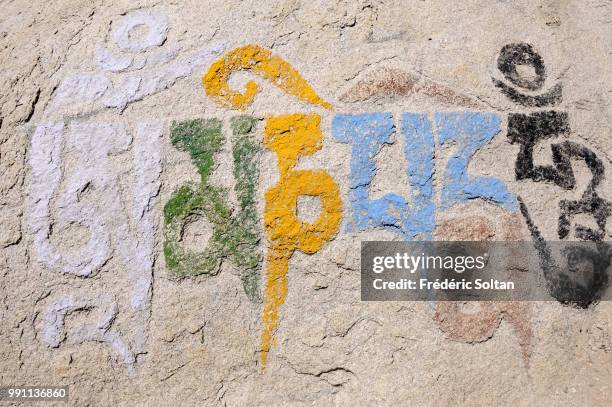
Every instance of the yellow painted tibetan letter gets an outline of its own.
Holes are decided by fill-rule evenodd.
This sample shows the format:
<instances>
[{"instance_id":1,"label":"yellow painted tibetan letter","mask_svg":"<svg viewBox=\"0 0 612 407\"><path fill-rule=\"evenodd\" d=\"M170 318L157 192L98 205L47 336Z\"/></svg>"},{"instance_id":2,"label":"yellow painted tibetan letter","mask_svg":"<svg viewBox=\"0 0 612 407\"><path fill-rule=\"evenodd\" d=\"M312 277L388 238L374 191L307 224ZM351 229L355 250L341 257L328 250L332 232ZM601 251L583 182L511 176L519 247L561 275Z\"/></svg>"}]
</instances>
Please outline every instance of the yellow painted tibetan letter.
<instances>
[{"instance_id":1,"label":"yellow painted tibetan letter","mask_svg":"<svg viewBox=\"0 0 612 407\"><path fill-rule=\"evenodd\" d=\"M300 156L309 156L321 149L323 136L320 127L320 115L291 114L269 118L265 125L264 143L266 147L275 152L280 174L279 182L266 192L266 205L264 220L270 246L267 257L267 277L263 318L263 330L261 340L261 365L265 367L274 331L278 324L280 306L284 303L287 293L287 275L290 258L296 250L309 254L315 253L337 233L342 215L342 206L338 185L325 170L293 170ZM297 204L298 196L319 196L321 203L321 212L317 220L311 224L301 222L297 216Z\"/></svg>"},{"instance_id":2,"label":"yellow painted tibetan letter","mask_svg":"<svg viewBox=\"0 0 612 407\"><path fill-rule=\"evenodd\" d=\"M330 104L319 97L309 85L294 68L281 58L274 55L268 50L256 45L247 45L228 52L214 63L202 80L208 95L222 105L228 106L243 110L252 103L255 96L259 89L258 85L253 81L247 82L245 94L231 89L229 85L229 79L233 72L244 70L249 71L268 80L285 92L305 102L331 109Z\"/></svg>"}]
</instances>

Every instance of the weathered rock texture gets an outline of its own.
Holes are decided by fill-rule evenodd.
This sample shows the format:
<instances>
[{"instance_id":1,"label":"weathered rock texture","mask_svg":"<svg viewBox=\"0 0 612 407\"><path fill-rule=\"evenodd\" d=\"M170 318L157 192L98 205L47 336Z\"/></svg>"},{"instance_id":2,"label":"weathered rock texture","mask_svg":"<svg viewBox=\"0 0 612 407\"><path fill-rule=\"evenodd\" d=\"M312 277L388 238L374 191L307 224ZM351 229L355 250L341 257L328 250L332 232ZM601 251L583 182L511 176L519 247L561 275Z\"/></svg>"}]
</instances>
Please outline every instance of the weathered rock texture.
<instances>
[{"instance_id":1,"label":"weathered rock texture","mask_svg":"<svg viewBox=\"0 0 612 407\"><path fill-rule=\"evenodd\" d=\"M340 406L433 405L509 405L608 406L612 404L612 303L564 305L557 301L524 303L366 303L360 301L359 252L361 240L612 240L612 113L610 109L612 74L612 3L606 0L380 1L268 1L20 0L3 2L0 35L0 385L70 385L70 405Z\"/></svg>"}]
</instances>

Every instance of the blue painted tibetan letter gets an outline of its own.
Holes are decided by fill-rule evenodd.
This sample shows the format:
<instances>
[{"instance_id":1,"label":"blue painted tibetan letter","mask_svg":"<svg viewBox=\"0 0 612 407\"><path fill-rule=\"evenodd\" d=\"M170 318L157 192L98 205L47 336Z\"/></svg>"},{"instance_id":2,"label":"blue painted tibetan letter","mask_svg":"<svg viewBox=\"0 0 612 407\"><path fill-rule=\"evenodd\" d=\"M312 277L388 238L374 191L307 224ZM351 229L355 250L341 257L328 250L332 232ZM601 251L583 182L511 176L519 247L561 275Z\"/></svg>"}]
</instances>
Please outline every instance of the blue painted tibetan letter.
<instances>
[{"instance_id":1,"label":"blue painted tibetan letter","mask_svg":"<svg viewBox=\"0 0 612 407\"><path fill-rule=\"evenodd\" d=\"M486 176L470 177L467 170L469 162L477 150L493 139L496 134L500 132L500 116L493 113L465 112L458 112L454 113L436 113L434 117L440 144L443 148L457 148L450 158L444 173L443 187L441 193L441 209L446 210L459 203L474 199L480 198L500 205L510 212L517 212L517 202L514 194L509 191L503 181L495 177Z\"/></svg>"},{"instance_id":2,"label":"blue painted tibetan letter","mask_svg":"<svg viewBox=\"0 0 612 407\"><path fill-rule=\"evenodd\" d=\"M351 202L354 227L358 230L379 227L391 230L400 234L406 239L419 238L431 238L435 225L435 206L432 199L433 193L433 152L434 146L431 125L425 114L403 114L401 130L406 138L405 156L408 162L407 172L411 188L411 205L402 197L393 193L388 193L382 199L369 199L370 187L376 171L374 158L384 144L389 144L395 129L391 113L370 113L357 115L339 114L333 118L332 131L336 141L352 145L352 151L349 198Z\"/></svg>"}]
</instances>

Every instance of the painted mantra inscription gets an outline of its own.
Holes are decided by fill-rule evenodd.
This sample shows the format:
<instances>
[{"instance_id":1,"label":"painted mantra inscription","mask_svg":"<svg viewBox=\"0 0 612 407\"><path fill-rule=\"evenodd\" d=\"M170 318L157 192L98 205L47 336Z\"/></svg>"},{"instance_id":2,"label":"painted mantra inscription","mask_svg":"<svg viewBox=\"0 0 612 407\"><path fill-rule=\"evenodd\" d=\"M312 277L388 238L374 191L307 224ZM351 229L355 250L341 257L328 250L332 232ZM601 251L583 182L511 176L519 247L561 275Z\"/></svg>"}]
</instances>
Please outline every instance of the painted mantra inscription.
<instances>
[{"instance_id":1,"label":"painted mantra inscription","mask_svg":"<svg viewBox=\"0 0 612 407\"><path fill-rule=\"evenodd\" d=\"M248 71L319 111L333 109L288 62L255 44L236 48L219 57L221 46L180 59L173 50L154 50L163 46L168 27L166 17L149 9L128 13L115 28L111 37L124 53L116 55L103 46L95 53L103 73L71 75L62 82L46 113L50 116L76 101L121 111L130 103L166 89L198 69L203 69L202 83L208 96L222 107L238 111L229 122L229 134L225 134L222 121L205 115L172 123L169 130L157 120L135 124L48 120L34 131L30 153L31 178L28 199L29 236L36 259L46 269L85 280L95 278L116 252L127 272L128 290L126 304L102 281L96 296L76 282L70 294L49 297L44 315L41 339L52 349L71 342L95 341L108 344L131 373L135 372L139 354L146 353L155 249L155 230L163 229L163 256L168 272L179 278L218 274L223 261L240 270L244 292L253 304L262 304L260 347L260 363L265 369L288 292L291 259L296 251L314 255L339 233L344 219L347 231L387 230L406 240L444 238L440 231L478 225L481 231L489 230L488 219L450 219L444 214L457 206L479 199L498 207L510 229L523 217L535 242L543 240L525 205L499 177L471 175L468 170L471 158L501 132L521 147L516 162L516 179L551 183L566 191L575 188L571 160L584 160L594 177L580 200L560 202L558 238L574 236L584 240L603 240L612 205L596 192L604 177L604 163L586 146L568 141L551 145L554 166L537 166L532 162L535 142L569 132L567 113L552 110L509 114L507 132L500 113L476 111L479 103L459 94L451 95L470 111L440 112L405 112L396 117L387 112L333 114L330 140L351 147L349 180L336 180L324 169L297 169L298 159L316 154L323 148L320 114L308 112L266 116L264 122L243 113L252 104L261 87L251 80L242 93L231 88L230 77L237 71ZM474 343L492 336L504 318L515 328L526 364L529 359L532 338L529 304L485 304L479 314L465 315L454 304L436 304L434 320L450 338ZM538 96L528 96L515 89L541 90L547 75L541 58L529 44L509 44L500 51L498 68L506 80L492 79L504 96L523 107L541 108L557 104L563 95L560 83ZM160 149L161 137L167 137L174 148L187 153L200 178L197 183L183 183L163 205L163 225L157 225L154 215L162 168ZM371 189L377 171L375 157L397 137L403 138L410 191L406 197L393 193L371 199ZM217 154L227 136L231 141L234 190L239 205L232 209L227 190L210 182ZM262 147L274 153L280 179L265 192L263 220L257 219L256 198ZM52 239L54 227L76 225L89 230L89 242L78 252L69 251ZM188 250L182 242L187 225L202 217L212 226L212 235L204 247ZM310 223L300 221L296 212L300 196L318 197L322 206L318 218ZM436 84L401 75L406 86L394 92L407 92L413 85L436 98L451 94ZM122 176L113 169L113 156L130 155L133 175L129 188L120 188ZM65 325L68 314L94 309L98 318L72 329ZM149 25L149 36L136 43L126 33L138 24ZM596 299L589 297L574 301L556 287L559 301L587 307ZM537 78L529 80L520 77L515 65L533 64ZM578 214L595 216L596 228L570 224ZM349 182L348 202L342 202L339 183ZM436 168L437 156L449 156L441 168ZM372 90L372 84L359 88L359 97ZM114 88L109 78L115 75L124 76ZM122 326L130 326L135 335L124 335ZM517 234L507 233L504 239L521 239ZM434 191L434 171L441 176ZM140 70L153 66L149 74ZM482 232L485 240L493 233Z\"/></svg>"}]
</instances>

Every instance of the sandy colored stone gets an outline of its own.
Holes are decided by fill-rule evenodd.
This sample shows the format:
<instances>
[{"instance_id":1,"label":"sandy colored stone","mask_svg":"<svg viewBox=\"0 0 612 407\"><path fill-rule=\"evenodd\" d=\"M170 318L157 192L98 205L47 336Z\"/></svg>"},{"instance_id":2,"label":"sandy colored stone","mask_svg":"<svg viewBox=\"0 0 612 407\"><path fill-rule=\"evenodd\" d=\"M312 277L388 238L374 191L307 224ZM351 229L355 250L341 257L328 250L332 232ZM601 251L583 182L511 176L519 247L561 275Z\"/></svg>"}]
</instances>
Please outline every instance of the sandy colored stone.
<instances>
[{"instance_id":1,"label":"sandy colored stone","mask_svg":"<svg viewBox=\"0 0 612 407\"><path fill-rule=\"evenodd\" d=\"M360 301L359 241L402 239L390 229L346 230L350 220L350 146L333 140L331 120L338 113L391 112L397 126L402 112L495 111L502 119L501 132L476 152L467 167L470 175L497 177L521 198L545 239L557 240L559 201L580 198L592 176L587 167L574 159L575 190L563 190L553 183L514 179L518 147L506 138L508 113L533 113L533 107L520 107L498 90L492 79L505 80L495 64L503 45L527 41L543 56L547 74L541 91L562 88L562 101L550 109L567 112L571 131L562 138L586 145L602 161L605 172L597 191L601 197L612 200L612 114L610 110L612 4L605 0L383 2L376 0L187 1L180 2L40 0L5 2L0 20L0 325L0 385L70 385L70 405L108 406L183 405L220 406L385 406L404 405L529 406L533 405L604 406L612 405L612 303L602 302L583 310L551 302L485 304L478 314L455 303L372 303ZM262 130L269 115L315 114L321 116L322 149L296 163L296 169L324 169L337 182L344 211L338 233L314 255L297 252L289 261L287 294L281 309L265 371L260 366L263 303L247 298L239 269L224 261L216 275L178 279L166 269L163 251L163 206L179 186L199 179L188 153L174 149L169 135L173 121L217 118L223 123L226 140L219 150L211 180L233 190L230 118L243 113L207 97L202 78L216 59L230 51L253 43L290 64L325 103L309 105L260 77L237 71L228 83L239 93L253 79L260 89L244 113L256 117ZM435 240L530 240L530 233L522 215L481 199L474 199L436 216ZM377 180L377 193L408 194L403 142L397 138L380 154L386 179ZM264 231L265 193L280 180L275 155L262 144L260 178L256 193L257 216ZM434 201L439 204L445 164L455 151L451 145L435 152ZM552 165L550 140L539 144L534 154L536 165ZM104 214L99 235L81 229L72 217L97 219ZM100 247L87 269L78 261L91 239ZM113 176L84 186L82 181L103 171ZM592 217L577 215L571 223L596 227ZM41 240L55 247L41 254ZM603 240L612 240L609 223ZM237 197L226 197L235 209Z\"/></svg>"}]
</instances>

